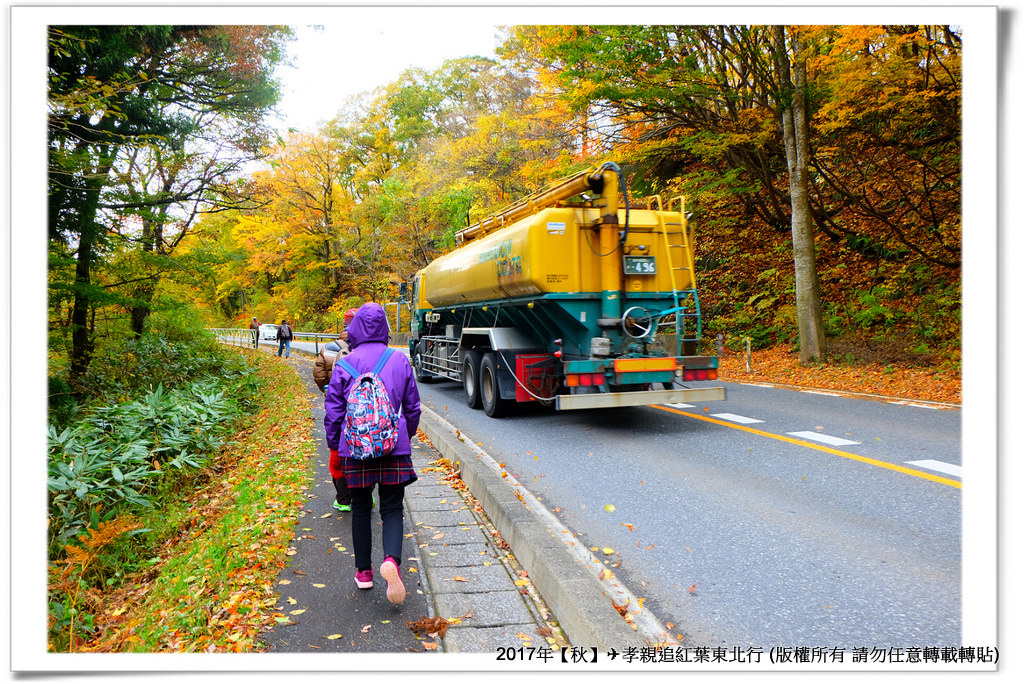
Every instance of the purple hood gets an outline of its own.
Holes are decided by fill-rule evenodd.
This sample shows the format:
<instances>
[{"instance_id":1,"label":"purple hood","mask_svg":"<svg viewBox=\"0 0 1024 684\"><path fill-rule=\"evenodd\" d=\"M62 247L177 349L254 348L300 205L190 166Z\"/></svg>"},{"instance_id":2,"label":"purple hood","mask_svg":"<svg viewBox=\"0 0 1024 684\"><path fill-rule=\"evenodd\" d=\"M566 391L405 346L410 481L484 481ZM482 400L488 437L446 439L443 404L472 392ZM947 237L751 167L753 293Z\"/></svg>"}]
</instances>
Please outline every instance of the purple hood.
<instances>
[{"instance_id":1,"label":"purple hood","mask_svg":"<svg viewBox=\"0 0 1024 684\"><path fill-rule=\"evenodd\" d=\"M387 343L390 333L385 310L377 303L366 303L360 307L347 329L349 346L353 349L366 342L374 342Z\"/></svg>"}]
</instances>

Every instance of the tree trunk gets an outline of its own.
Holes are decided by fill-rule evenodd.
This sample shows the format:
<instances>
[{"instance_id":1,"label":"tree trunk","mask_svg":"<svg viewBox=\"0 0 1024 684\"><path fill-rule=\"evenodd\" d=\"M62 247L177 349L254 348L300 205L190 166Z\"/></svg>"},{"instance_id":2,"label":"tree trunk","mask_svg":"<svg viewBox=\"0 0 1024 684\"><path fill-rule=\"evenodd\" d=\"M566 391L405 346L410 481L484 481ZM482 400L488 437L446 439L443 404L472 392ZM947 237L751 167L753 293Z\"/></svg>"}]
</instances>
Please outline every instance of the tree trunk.
<instances>
[{"instance_id":1,"label":"tree trunk","mask_svg":"<svg viewBox=\"0 0 1024 684\"><path fill-rule=\"evenodd\" d=\"M94 257L94 248L100 238L97 217L101 191L110 170L111 154L108 146L101 146L97 154L98 162L95 170L86 182L85 192L85 200L82 204L78 220L78 248L77 252L74 285L74 298L71 315L72 333L72 346L69 362L69 377L73 381L82 376L88 367L93 349L93 342L88 319L90 307L93 299L89 291L91 284L91 268Z\"/></svg>"},{"instance_id":2,"label":"tree trunk","mask_svg":"<svg viewBox=\"0 0 1024 684\"><path fill-rule=\"evenodd\" d=\"M152 310L152 300L154 293L154 284L147 282L136 287L132 297L136 300L130 309L131 329L135 339L139 339L144 334L147 320Z\"/></svg>"},{"instance_id":3,"label":"tree trunk","mask_svg":"<svg viewBox=\"0 0 1024 684\"><path fill-rule=\"evenodd\" d=\"M826 351L826 339L822 322L820 288L816 265L814 226L808 198L809 139L806 100L806 63L800 39L792 39L795 57L790 75L790 62L786 47L784 26L775 26L776 64L779 73L782 99L780 106L788 169L792 213L791 224L794 260L797 317L801 363L823 358Z\"/></svg>"}]
</instances>

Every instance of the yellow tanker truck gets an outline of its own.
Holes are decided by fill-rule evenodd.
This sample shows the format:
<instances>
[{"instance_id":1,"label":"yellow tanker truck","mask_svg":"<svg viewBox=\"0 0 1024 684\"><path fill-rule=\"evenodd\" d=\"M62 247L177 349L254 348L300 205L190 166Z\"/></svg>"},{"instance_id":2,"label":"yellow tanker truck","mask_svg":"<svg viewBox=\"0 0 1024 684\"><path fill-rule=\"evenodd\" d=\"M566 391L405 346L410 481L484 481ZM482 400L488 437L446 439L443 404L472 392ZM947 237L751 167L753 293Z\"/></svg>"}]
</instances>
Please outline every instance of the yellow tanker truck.
<instances>
[{"instance_id":1,"label":"yellow tanker truck","mask_svg":"<svg viewBox=\"0 0 1024 684\"><path fill-rule=\"evenodd\" d=\"M446 379L462 382L467 403L493 417L505 414L516 402L540 402L562 410L721 400L726 390L699 382L717 379L718 359L696 354L701 324L684 198L676 198L677 210L663 208L659 196L631 207L620 169L611 162L563 180L457 233L456 248L417 273L412 286L412 315L409 351L418 382Z\"/></svg>"}]
</instances>

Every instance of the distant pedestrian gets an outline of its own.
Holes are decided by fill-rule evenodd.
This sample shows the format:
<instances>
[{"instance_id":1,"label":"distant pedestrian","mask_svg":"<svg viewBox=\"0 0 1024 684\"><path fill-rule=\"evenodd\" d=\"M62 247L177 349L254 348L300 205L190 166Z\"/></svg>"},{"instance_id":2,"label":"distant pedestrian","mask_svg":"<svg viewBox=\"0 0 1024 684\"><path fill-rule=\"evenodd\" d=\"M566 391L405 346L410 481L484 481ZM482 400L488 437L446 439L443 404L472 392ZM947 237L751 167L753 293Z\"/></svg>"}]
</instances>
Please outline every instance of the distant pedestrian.
<instances>
[{"instance_id":1,"label":"distant pedestrian","mask_svg":"<svg viewBox=\"0 0 1024 684\"><path fill-rule=\"evenodd\" d=\"M258 346L259 334L259 330L260 324L257 318L253 317L249 327L252 332L253 346L256 347Z\"/></svg>"},{"instance_id":2,"label":"distant pedestrian","mask_svg":"<svg viewBox=\"0 0 1024 684\"><path fill-rule=\"evenodd\" d=\"M347 340L347 330L356 312L355 308L347 310L344 316L344 329L337 339L327 343L318 355L314 364L313 375L314 381L322 392L326 392L326 388L330 380L336 359L347 356L350 350ZM351 496L345 479L341 461L336 451L332 449L332 456L329 462L329 468L336 491L336 498L333 505L335 509L344 512L351 511Z\"/></svg>"},{"instance_id":3,"label":"distant pedestrian","mask_svg":"<svg viewBox=\"0 0 1024 684\"><path fill-rule=\"evenodd\" d=\"M277 356L278 354L279 358L284 350L285 359L290 357L290 345L293 335L292 329L286 320L283 319L277 331L277 338L279 345Z\"/></svg>"},{"instance_id":4,"label":"distant pedestrian","mask_svg":"<svg viewBox=\"0 0 1024 684\"><path fill-rule=\"evenodd\" d=\"M419 394L410 363L404 355L392 353L378 374L393 407L400 412L397 444L389 455L367 460L356 460L350 456L343 429L347 408L347 398L355 380L348 372L340 369L333 372L326 392L324 426L332 458L339 458L352 498L352 533L355 556L355 582L359 589L373 588L372 540L370 519L373 487L378 485L384 558L379 570L387 583L387 598L392 603L402 603L406 593L400 570L403 539L403 504L405 487L417 479L411 456L411 438L416 434L421 412ZM360 307L348 329L348 343L352 350L344 360L361 373L371 372L388 348L389 329L386 314L380 304L368 303Z\"/></svg>"}]
</instances>

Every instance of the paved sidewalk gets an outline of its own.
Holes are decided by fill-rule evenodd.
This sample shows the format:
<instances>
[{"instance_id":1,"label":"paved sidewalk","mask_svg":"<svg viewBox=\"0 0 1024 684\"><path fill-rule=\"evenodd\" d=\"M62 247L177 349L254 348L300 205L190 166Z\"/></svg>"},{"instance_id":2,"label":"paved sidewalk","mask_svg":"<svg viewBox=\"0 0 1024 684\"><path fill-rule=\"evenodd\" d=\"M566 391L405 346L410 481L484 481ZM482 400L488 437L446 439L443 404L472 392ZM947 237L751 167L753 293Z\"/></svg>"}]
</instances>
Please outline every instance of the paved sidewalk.
<instances>
[{"instance_id":1,"label":"paved sidewalk","mask_svg":"<svg viewBox=\"0 0 1024 684\"><path fill-rule=\"evenodd\" d=\"M334 491L327 466L329 454L323 434L323 396L312 381L312 356L294 352L288 360L308 387L313 434L318 446L305 510L298 520L287 566L281 571L277 588L282 599L276 608L287 617L262 637L270 652L286 653L347 652L428 652L496 653L500 647L547 646L554 649L568 645L557 626L552 630L543 603L534 600L518 565L473 498L447 480L447 471L433 464L440 456L429 443L414 439L413 460L420 478L406 489L405 541L401 570L408 596L401 606L392 606L385 597L385 582L377 572L373 590L359 590L354 583L350 514L333 509ZM440 625L439 617L448 623L443 635L415 634L409 623ZM374 569L382 560L379 516L374 515Z\"/></svg>"}]
</instances>

